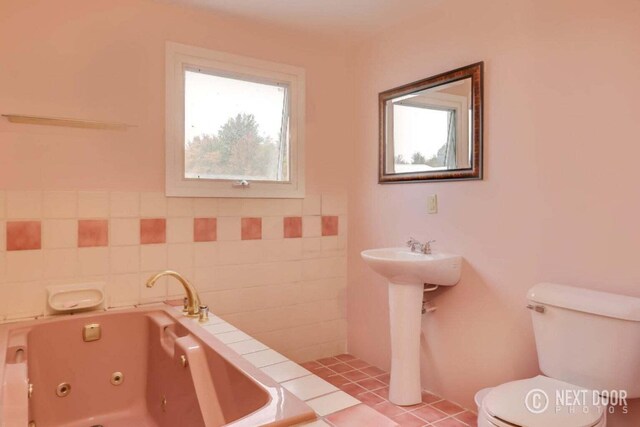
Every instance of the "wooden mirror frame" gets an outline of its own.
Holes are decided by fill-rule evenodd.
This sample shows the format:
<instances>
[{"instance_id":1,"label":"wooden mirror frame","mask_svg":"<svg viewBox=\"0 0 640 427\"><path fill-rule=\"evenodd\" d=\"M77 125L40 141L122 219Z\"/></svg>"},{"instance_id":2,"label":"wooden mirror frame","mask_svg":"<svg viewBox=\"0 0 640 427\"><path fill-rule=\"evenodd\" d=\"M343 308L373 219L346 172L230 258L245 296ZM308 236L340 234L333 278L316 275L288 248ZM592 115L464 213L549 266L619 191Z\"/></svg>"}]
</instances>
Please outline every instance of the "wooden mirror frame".
<instances>
[{"instance_id":1,"label":"wooden mirror frame","mask_svg":"<svg viewBox=\"0 0 640 427\"><path fill-rule=\"evenodd\" d=\"M448 181L457 180L481 180L483 176L483 85L484 63L480 62L440 74L379 93L379 184L393 183L414 182ZM385 106L386 102L395 98L456 81L462 80L471 77L472 115L472 134L471 149L472 155L470 168L429 172L414 172L387 174L385 170L386 160L386 110Z\"/></svg>"}]
</instances>

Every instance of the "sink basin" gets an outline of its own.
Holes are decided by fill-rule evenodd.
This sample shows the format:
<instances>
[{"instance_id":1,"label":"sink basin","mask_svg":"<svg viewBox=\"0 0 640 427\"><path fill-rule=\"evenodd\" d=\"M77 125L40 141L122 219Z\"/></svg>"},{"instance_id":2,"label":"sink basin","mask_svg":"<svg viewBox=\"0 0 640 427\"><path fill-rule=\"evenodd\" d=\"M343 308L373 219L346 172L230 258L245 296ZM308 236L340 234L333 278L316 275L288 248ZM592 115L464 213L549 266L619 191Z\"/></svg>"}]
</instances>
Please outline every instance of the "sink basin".
<instances>
[{"instance_id":1,"label":"sink basin","mask_svg":"<svg viewBox=\"0 0 640 427\"><path fill-rule=\"evenodd\" d=\"M382 248L366 250L361 253L362 258L376 272L395 284L406 284L425 283L442 286L453 286L459 281L461 272L461 256L443 253L424 254L417 252L412 252L407 248Z\"/></svg>"},{"instance_id":2,"label":"sink basin","mask_svg":"<svg viewBox=\"0 0 640 427\"><path fill-rule=\"evenodd\" d=\"M422 304L425 284L443 286L453 286L460 280L462 258L458 255L442 253L425 254L411 251L407 248L382 248L366 250L360 253L363 259L375 272L388 279L391 350L391 373L389 393L389 400L396 405L410 406L421 402L420 362L420 345Z\"/></svg>"}]
</instances>

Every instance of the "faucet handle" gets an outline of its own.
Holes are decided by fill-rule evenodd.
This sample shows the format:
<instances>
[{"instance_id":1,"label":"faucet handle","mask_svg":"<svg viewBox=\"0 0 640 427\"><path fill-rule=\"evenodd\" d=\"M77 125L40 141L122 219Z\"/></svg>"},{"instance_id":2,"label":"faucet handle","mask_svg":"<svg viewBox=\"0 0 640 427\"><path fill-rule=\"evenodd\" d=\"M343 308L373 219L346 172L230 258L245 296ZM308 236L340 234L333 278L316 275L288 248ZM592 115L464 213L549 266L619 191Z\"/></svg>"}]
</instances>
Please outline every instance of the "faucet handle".
<instances>
[{"instance_id":1,"label":"faucet handle","mask_svg":"<svg viewBox=\"0 0 640 427\"><path fill-rule=\"evenodd\" d=\"M189 298L185 297L183 299L183 312L186 313L188 312L188 299Z\"/></svg>"},{"instance_id":2,"label":"faucet handle","mask_svg":"<svg viewBox=\"0 0 640 427\"><path fill-rule=\"evenodd\" d=\"M431 247L431 243L437 242L435 241L437 240L429 240L424 243L422 252L425 254L431 254L432 252Z\"/></svg>"},{"instance_id":3,"label":"faucet handle","mask_svg":"<svg viewBox=\"0 0 640 427\"><path fill-rule=\"evenodd\" d=\"M207 305L200 305L199 308L199 322L203 323L208 321L209 319L209 309Z\"/></svg>"}]
</instances>

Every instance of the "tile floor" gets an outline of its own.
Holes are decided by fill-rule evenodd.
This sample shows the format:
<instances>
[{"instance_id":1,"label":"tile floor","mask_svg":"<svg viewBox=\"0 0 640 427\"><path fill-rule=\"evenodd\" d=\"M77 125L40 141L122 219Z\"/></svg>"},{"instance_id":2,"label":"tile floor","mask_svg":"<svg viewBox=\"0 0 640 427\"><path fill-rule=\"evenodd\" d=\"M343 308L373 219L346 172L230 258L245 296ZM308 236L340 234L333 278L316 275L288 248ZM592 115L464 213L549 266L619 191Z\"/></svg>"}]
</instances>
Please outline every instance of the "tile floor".
<instances>
[{"instance_id":1,"label":"tile floor","mask_svg":"<svg viewBox=\"0 0 640 427\"><path fill-rule=\"evenodd\" d=\"M388 401L388 393L389 373L347 354L304 363L301 366L330 384L361 402L325 416L320 413L321 419L305 426L314 427L328 426L343 427L374 427L398 426L417 427L477 427L476 414L457 405L427 392L423 393L422 403L409 407L397 406Z\"/></svg>"}]
</instances>

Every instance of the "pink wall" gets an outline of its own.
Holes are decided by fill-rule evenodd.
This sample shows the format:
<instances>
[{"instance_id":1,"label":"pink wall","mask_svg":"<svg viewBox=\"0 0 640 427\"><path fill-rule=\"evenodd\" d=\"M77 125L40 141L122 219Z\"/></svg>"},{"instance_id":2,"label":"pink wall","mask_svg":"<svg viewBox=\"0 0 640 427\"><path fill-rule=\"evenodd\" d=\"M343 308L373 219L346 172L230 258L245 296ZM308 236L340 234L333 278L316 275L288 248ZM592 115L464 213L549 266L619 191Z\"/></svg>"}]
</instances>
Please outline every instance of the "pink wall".
<instances>
[{"instance_id":1,"label":"pink wall","mask_svg":"<svg viewBox=\"0 0 640 427\"><path fill-rule=\"evenodd\" d=\"M597 1L499 0L490 2L454 1L441 2L431 13L367 42L358 51L356 109L355 166L351 177L348 316L350 352L384 368L389 365L389 337L377 331L388 331L386 282L368 270L358 255L365 248L402 244L409 237L436 239L435 249L461 253L466 260L461 283L437 297L438 312L423 318L422 385L470 408L477 389L537 374L537 362L529 314L524 307L526 290L538 281L554 281L640 297L638 262L640 240L638 186L640 156L638 106L640 95L640 3L634 0L621 0L612 5ZM478 61L485 61L485 169L485 181L394 185L377 185L377 92ZM440 213L426 215L426 195L438 193ZM640 416L640 406L636 405L636 426Z\"/></svg>"},{"instance_id":2,"label":"pink wall","mask_svg":"<svg viewBox=\"0 0 640 427\"><path fill-rule=\"evenodd\" d=\"M0 188L20 189L93 190L164 190L164 66L165 40L174 41L304 67L307 72L307 189L313 192L343 188L347 173L347 156L332 156L350 140L348 129L351 97L344 97L351 83L345 74L347 54L340 46L326 40L261 24L214 14L203 9L172 6L148 0L51 1L47 0L27 0L0 2L0 51L3 57L0 72L0 112L126 122L139 126L126 132L107 132L12 125L0 119Z\"/></svg>"}]
</instances>

